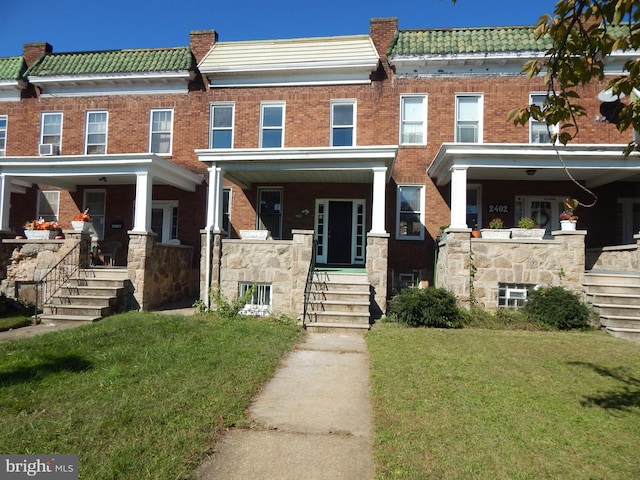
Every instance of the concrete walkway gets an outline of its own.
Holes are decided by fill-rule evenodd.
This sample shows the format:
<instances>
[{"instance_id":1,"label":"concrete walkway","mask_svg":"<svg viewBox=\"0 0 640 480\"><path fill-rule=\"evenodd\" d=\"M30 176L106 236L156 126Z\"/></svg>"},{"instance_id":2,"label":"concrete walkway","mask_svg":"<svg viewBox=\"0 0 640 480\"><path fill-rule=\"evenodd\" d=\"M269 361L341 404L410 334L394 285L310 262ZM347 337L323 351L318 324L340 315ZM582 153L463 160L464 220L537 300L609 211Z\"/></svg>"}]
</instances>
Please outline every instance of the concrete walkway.
<instances>
[{"instance_id":1,"label":"concrete walkway","mask_svg":"<svg viewBox=\"0 0 640 480\"><path fill-rule=\"evenodd\" d=\"M215 447L215 453L196 471L195 480L301 480L365 480L373 478L372 437L372 414L370 401L368 355L365 340L361 334L335 333L308 333L306 339L286 358L274 377L254 400L248 411L254 426L247 430L235 430L227 433Z\"/></svg>"}]
</instances>

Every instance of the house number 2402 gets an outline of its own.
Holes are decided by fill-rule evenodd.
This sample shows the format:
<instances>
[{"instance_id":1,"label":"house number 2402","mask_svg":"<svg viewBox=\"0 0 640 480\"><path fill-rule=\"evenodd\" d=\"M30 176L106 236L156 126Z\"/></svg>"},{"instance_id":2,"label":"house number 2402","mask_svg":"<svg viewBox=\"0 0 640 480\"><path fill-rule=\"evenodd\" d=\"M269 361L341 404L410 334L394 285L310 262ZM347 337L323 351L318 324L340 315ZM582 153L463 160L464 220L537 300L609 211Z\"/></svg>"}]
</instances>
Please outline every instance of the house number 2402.
<instances>
[{"instance_id":1,"label":"house number 2402","mask_svg":"<svg viewBox=\"0 0 640 480\"><path fill-rule=\"evenodd\" d=\"M509 209L508 205L500 204L489 204L488 209L489 207L489 213L508 213Z\"/></svg>"}]
</instances>

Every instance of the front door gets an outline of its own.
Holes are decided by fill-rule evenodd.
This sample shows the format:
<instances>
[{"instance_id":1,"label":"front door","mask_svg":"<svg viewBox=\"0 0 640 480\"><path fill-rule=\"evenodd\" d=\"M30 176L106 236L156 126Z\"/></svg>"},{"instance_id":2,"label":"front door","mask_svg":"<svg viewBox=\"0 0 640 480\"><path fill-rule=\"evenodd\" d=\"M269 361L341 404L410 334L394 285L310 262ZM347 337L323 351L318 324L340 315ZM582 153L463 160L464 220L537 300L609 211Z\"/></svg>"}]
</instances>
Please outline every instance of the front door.
<instances>
[{"instance_id":1,"label":"front door","mask_svg":"<svg viewBox=\"0 0 640 480\"><path fill-rule=\"evenodd\" d=\"M365 239L364 230L365 208L363 200L346 200L320 199L316 201L315 224L316 238L318 242L317 251L317 263L324 264L343 265L364 264L364 245Z\"/></svg>"}]
</instances>

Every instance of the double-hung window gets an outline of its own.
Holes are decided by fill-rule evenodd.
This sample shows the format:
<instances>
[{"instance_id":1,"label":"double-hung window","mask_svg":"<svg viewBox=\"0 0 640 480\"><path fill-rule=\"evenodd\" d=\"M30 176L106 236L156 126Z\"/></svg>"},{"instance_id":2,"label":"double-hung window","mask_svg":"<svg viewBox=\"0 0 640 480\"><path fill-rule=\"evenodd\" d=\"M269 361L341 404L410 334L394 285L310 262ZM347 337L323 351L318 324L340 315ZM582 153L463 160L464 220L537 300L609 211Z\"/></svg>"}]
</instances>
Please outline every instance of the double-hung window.
<instances>
[{"instance_id":1,"label":"double-hung window","mask_svg":"<svg viewBox=\"0 0 640 480\"><path fill-rule=\"evenodd\" d=\"M6 115L0 115L0 156L6 156L6 147L7 129L7 125L8 121Z\"/></svg>"},{"instance_id":2,"label":"double-hung window","mask_svg":"<svg viewBox=\"0 0 640 480\"><path fill-rule=\"evenodd\" d=\"M550 143L550 139L549 130L545 122L538 121L532 118L531 117L529 124L529 142L541 144ZM546 94L530 94L530 105L535 105L542 108L547 96Z\"/></svg>"},{"instance_id":3,"label":"double-hung window","mask_svg":"<svg viewBox=\"0 0 640 480\"><path fill-rule=\"evenodd\" d=\"M86 115L86 127L85 148L85 152L87 155L96 154L107 154L107 141L108 113L105 111L89 111Z\"/></svg>"},{"instance_id":4,"label":"double-hung window","mask_svg":"<svg viewBox=\"0 0 640 480\"><path fill-rule=\"evenodd\" d=\"M420 240L424 239L424 214L425 210L424 189L424 185L399 185L397 190L396 231L396 238L408 240Z\"/></svg>"},{"instance_id":5,"label":"double-hung window","mask_svg":"<svg viewBox=\"0 0 640 480\"><path fill-rule=\"evenodd\" d=\"M279 148L284 146L284 126L285 104L281 102L273 103L269 102L261 103L260 147L261 148Z\"/></svg>"},{"instance_id":6,"label":"double-hung window","mask_svg":"<svg viewBox=\"0 0 640 480\"><path fill-rule=\"evenodd\" d=\"M152 153L163 154L171 154L172 145L173 111L170 109L164 109L160 110L151 110L150 119L149 151Z\"/></svg>"},{"instance_id":7,"label":"double-hung window","mask_svg":"<svg viewBox=\"0 0 640 480\"><path fill-rule=\"evenodd\" d=\"M456 114L455 141L462 143L482 143L482 115L483 109L482 100L483 98L481 94L460 94L456 96Z\"/></svg>"},{"instance_id":8,"label":"double-hung window","mask_svg":"<svg viewBox=\"0 0 640 480\"><path fill-rule=\"evenodd\" d=\"M40 143L43 145L51 145L40 152L49 153L47 154L56 153L60 153L61 149L63 114L59 112L47 112L42 113L41 122L41 134ZM46 150L50 148L50 152Z\"/></svg>"},{"instance_id":9,"label":"double-hung window","mask_svg":"<svg viewBox=\"0 0 640 480\"><path fill-rule=\"evenodd\" d=\"M233 133L234 111L234 104L211 104L211 121L210 148L233 148Z\"/></svg>"},{"instance_id":10,"label":"double-hung window","mask_svg":"<svg viewBox=\"0 0 640 480\"><path fill-rule=\"evenodd\" d=\"M401 100L400 133L400 145L426 145L426 139L427 98L423 95L402 95Z\"/></svg>"},{"instance_id":11,"label":"double-hung window","mask_svg":"<svg viewBox=\"0 0 640 480\"><path fill-rule=\"evenodd\" d=\"M335 100L331 102L331 137L330 142L331 146L355 146L356 142L355 140L356 120L356 102L353 100Z\"/></svg>"},{"instance_id":12,"label":"double-hung window","mask_svg":"<svg viewBox=\"0 0 640 480\"><path fill-rule=\"evenodd\" d=\"M51 222L58 221L60 197L60 192L56 190L38 190L36 218L42 218L46 221Z\"/></svg>"}]
</instances>

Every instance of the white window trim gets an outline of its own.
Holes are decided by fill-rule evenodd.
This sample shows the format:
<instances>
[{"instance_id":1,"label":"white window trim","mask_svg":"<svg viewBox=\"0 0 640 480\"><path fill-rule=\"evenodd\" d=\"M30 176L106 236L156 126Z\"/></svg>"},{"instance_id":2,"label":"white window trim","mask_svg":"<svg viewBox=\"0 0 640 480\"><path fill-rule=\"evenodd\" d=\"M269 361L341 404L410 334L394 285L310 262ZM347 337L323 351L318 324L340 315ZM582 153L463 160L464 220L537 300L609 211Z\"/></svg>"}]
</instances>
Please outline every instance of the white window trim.
<instances>
[{"instance_id":1,"label":"white window trim","mask_svg":"<svg viewBox=\"0 0 640 480\"><path fill-rule=\"evenodd\" d=\"M229 107L232 109L231 126L231 138L230 147L218 147L216 148L233 149L234 147L235 121L235 103L231 102L215 102L210 104L210 119L209 142L209 148L213 149L213 134L214 130L228 130L228 127L214 129L214 116L213 112L215 107Z\"/></svg>"},{"instance_id":2,"label":"white window trim","mask_svg":"<svg viewBox=\"0 0 640 480\"><path fill-rule=\"evenodd\" d=\"M357 103L356 99L332 99L330 102L330 146L334 147L333 141L334 121L333 123L334 111L334 106L339 105L353 105L353 110L352 127L353 131L352 138L352 145L353 147L357 146ZM340 128L345 128L345 126L337 126Z\"/></svg>"},{"instance_id":3,"label":"white window trim","mask_svg":"<svg viewBox=\"0 0 640 480\"><path fill-rule=\"evenodd\" d=\"M153 133L166 133L166 131L153 132L153 114L156 112L171 112L171 126L169 132L169 151L165 153L154 153L158 155L165 156L172 156L173 140L174 114L174 110L171 108L159 108L155 109L150 110L149 118L148 151L151 152L152 141Z\"/></svg>"},{"instance_id":4,"label":"white window trim","mask_svg":"<svg viewBox=\"0 0 640 480\"><path fill-rule=\"evenodd\" d=\"M484 101L484 93L470 92L468 93L455 93L455 105L454 128L454 141L457 143L469 143L467 142L461 142L458 138L458 133L459 99L465 97L471 97L478 98L478 141L474 143L483 143L483 135Z\"/></svg>"},{"instance_id":5,"label":"white window trim","mask_svg":"<svg viewBox=\"0 0 640 480\"><path fill-rule=\"evenodd\" d=\"M424 240L425 234L425 184L398 184L396 191L396 240L409 241L413 240L414 241ZM420 220L421 228L419 236L415 236L401 235L400 231L401 197L400 192L403 187L418 187L420 190Z\"/></svg>"},{"instance_id":6,"label":"white window trim","mask_svg":"<svg viewBox=\"0 0 640 480\"><path fill-rule=\"evenodd\" d=\"M534 123L537 124L541 124L546 127L545 122L540 122L530 117L529 124L529 130L528 143L535 144L532 141L533 127ZM534 96L542 96L546 97L549 95L545 92L530 92L529 97L529 104L532 105ZM558 124L550 127L549 130L551 135L552 135L558 132Z\"/></svg>"},{"instance_id":7,"label":"white window trim","mask_svg":"<svg viewBox=\"0 0 640 480\"><path fill-rule=\"evenodd\" d=\"M264 317L270 315L272 309L273 295L272 283L256 282L239 282L238 287L238 294L240 298L250 289L255 285L257 290L254 294L239 312L240 314L245 315ZM263 302L268 291L268 303ZM251 300L258 300L253 304Z\"/></svg>"},{"instance_id":8,"label":"white window trim","mask_svg":"<svg viewBox=\"0 0 640 480\"><path fill-rule=\"evenodd\" d=\"M399 128L399 145L405 145L409 146L416 145L427 145L427 128L428 98L427 94L400 94L400 105ZM422 133L423 141L418 143L406 142L402 142L403 134L403 127L404 123L403 119L404 115L404 100L408 98L420 98L423 100L422 105L423 109L422 116Z\"/></svg>"},{"instance_id":9,"label":"white window trim","mask_svg":"<svg viewBox=\"0 0 640 480\"><path fill-rule=\"evenodd\" d=\"M89 145L88 141L89 137L89 118L90 114L98 113L102 113L106 114L106 118L105 123L106 123L105 136L105 140L104 144L105 150L104 154L107 154L108 150L108 139L109 119L109 115L108 111L104 110L87 110L85 117L85 134L84 147L85 155L87 155Z\"/></svg>"},{"instance_id":10,"label":"white window trim","mask_svg":"<svg viewBox=\"0 0 640 480\"><path fill-rule=\"evenodd\" d=\"M259 137L259 148L263 148L263 134L264 130L274 130L278 129L281 130L281 147L268 147L271 148L284 148L285 144L285 133L286 103L283 101L266 101L260 103L260 114ZM263 123L264 117L264 111L265 107L278 107L278 106L282 108L282 123L280 127L269 126L265 127Z\"/></svg>"},{"instance_id":11,"label":"white window trim","mask_svg":"<svg viewBox=\"0 0 640 480\"><path fill-rule=\"evenodd\" d=\"M40 140L39 143L42 144L44 143L43 138L44 140L44 118L51 115L59 115L61 120L60 123L60 129L58 149L58 153L61 153L62 149L62 145L63 127L64 117L63 112L53 111L49 111L45 112L41 112L40 136Z\"/></svg>"},{"instance_id":12,"label":"white window trim","mask_svg":"<svg viewBox=\"0 0 640 480\"><path fill-rule=\"evenodd\" d=\"M41 194L51 193L56 194L53 196L57 197L55 204L54 221L58 221L59 217L60 199L60 191L56 190L41 190ZM38 194L37 199L37 209L36 218L43 217L41 206L41 202L42 196Z\"/></svg>"},{"instance_id":13,"label":"white window trim","mask_svg":"<svg viewBox=\"0 0 640 480\"><path fill-rule=\"evenodd\" d=\"M4 132L4 142L5 140L4 146L0 146L0 156L6 156L7 139L8 131L8 115L0 115L0 120L4 120L5 122L5 127L3 128Z\"/></svg>"}]
</instances>

